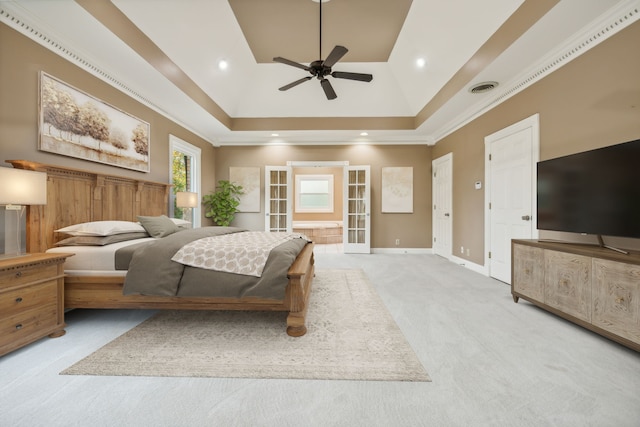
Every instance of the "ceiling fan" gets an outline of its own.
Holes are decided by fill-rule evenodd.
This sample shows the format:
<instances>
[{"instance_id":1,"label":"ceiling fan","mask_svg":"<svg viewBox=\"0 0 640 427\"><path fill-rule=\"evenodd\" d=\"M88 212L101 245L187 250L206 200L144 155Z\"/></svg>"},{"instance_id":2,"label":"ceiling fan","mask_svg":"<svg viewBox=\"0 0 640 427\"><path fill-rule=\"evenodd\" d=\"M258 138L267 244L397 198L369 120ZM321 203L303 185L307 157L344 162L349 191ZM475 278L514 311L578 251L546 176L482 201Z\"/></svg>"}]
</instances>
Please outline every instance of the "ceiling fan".
<instances>
[{"instance_id":1,"label":"ceiling fan","mask_svg":"<svg viewBox=\"0 0 640 427\"><path fill-rule=\"evenodd\" d=\"M322 88L328 100L338 98L330 82L326 77L329 76L337 78L367 82L371 81L373 77L371 74L332 71L332 67L349 51L345 46L336 45L324 61L318 60L311 62L308 66L280 57L274 57L273 61L299 68L309 72L311 75L295 81L279 88L280 91L285 91L309 80L315 77L319 80ZM320 31L319 40L320 52L319 57L322 57L322 0L319 0L319 11Z\"/></svg>"}]
</instances>

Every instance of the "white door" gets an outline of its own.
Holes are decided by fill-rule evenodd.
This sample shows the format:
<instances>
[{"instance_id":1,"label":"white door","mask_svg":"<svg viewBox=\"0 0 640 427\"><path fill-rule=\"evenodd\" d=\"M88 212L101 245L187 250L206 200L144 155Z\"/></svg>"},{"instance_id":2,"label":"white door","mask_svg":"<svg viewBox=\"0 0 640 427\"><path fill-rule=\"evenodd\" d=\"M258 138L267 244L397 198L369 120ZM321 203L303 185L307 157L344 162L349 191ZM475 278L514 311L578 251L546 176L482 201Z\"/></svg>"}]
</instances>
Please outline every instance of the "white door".
<instances>
[{"instance_id":1,"label":"white door","mask_svg":"<svg viewBox=\"0 0 640 427\"><path fill-rule=\"evenodd\" d=\"M344 171L344 202L343 225L343 249L344 253L370 253L370 214L371 210L370 195L370 166L345 166Z\"/></svg>"},{"instance_id":2,"label":"white door","mask_svg":"<svg viewBox=\"0 0 640 427\"><path fill-rule=\"evenodd\" d=\"M291 173L291 168L288 166L265 166L265 231L274 232L292 232L292 211L291 202L292 198Z\"/></svg>"},{"instance_id":3,"label":"white door","mask_svg":"<svg viewBox=\"0 0 640 427\"><path fill-rule=\"evenodd\" d=\"M488 267L490 276L507 283L511 283L511 239L530 239L537 236L535 217L536 206L535 197L535 165L539 157L539 143L538 114L493 134L485 138L486 164L486 187L485 198L488 198L487 209L488 224L485 235L488 240Z\"/></svg>"},{"instance_id":4,"label":"white door","mask_svg":"<svg viewBox=\"0 0 640 427\"><path fill-rule=\"evenodd\" d=\"M433 235L433 250L434 254L442 256L448 259L452 256L452 161L453 154L450 153L432 161L433 179L432 177L433 209L432 223Z\"/></svg>"}]
</instances>

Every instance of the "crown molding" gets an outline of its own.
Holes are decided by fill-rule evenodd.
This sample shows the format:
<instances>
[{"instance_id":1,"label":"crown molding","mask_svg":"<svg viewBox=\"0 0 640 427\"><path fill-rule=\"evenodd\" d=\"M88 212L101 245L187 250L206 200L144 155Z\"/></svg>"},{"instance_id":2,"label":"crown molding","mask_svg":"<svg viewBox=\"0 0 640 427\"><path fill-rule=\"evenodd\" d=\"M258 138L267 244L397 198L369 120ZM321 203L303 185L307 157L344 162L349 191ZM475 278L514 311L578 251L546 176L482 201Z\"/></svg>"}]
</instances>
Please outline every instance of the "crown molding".
<instances>
[{"instance_id":1,"label":"crown molding","mask_svg":"<svg viewBox=\"0 0 640 427\"><path fill-rule=\"evenodd\" d=\"M505 83L500 85L495 96L472 105L461 114L433 133L432 137L436 143L444 138L512 97L596 46L640 19L640 0L626 0L617 5L569 38L518 76Z\"/></svg>"},{"instance_id":2,"label":"crown molding","mask_svg":"<svg viewBox=\"0 0 640 427\"><path fill-rule=\"evenodd\" d=\"M83 55L67 47L65 43L46 33L41 29L35 28L35 20L28 17L28 13L20 9L16 2L0 2L0 21L42 46L94 76L173 122L181 126L213 145L214 141L199 132L176 118L152 101L143 95L95 64Z\"/></svg>"},{"instance_id":3,"label":"crown molding","mask_svg":"<svg viewBox=\"0 0 640 427\"><path fill-rule=\"evenodd\" d=\"M423 144L432 145L504 102L635 22L640 18L640 0L624 0L589 25L579 31L523 73L498 87L494 96L472 105L456 117L429 135L401 136L383 141L375 141L364 138L351 141L341 140L321 142L314 138L304 137L296 141L287 141L270 138L261 141L251 138L252 142L247 141L246 137L233 138L233 133L229 136L215 139L205 136L169 113L149 99L94 63L84 55L70 49L64 43L45 33L46 26L40 24L15 2L0 2L0 21L39 44L127 95L154 111L186 129L214 146L271 145L339 145L362 144Z\"/></svg>"}]
</instances>

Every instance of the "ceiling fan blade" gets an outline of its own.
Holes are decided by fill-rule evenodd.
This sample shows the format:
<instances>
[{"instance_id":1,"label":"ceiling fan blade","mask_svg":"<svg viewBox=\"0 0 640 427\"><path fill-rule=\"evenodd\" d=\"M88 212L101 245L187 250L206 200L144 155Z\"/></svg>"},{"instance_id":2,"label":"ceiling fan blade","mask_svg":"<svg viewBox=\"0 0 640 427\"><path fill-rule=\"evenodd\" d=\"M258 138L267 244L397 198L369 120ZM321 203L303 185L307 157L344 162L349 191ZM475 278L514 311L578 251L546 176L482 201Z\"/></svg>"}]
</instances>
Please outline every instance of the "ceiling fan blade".
<instances>
[{"instance_id":1,"label":"ceiling fan blade","mask_svg":"<svg viewBox=\"0 0 640 427\"><path fill-rule=\"evenodd\" d=\"M308 76L293 82L289 84L279 88L280 91L285 91L294 87L298 85L311 79L312 77L313 76Z\"/></svg>"},{"instance_id":2,"label":"ceiling fan blade","mask_svg":"<svg viewBox=\"0 0 640 427\"><path fill-rule=\"evenodd\" d=\"M359 81L368 82L372 81L373 76L370 74L343 72L336 71L331 73L332 77Z\"/></svg>"},{"instance_id":3,"label":"ceiling fan blade","mask_svg":"<svg viewBox=\"0 0 640 427\"><path fill-rule=\"evenodd\" d=\"M309 67L304 65L281 57L274 57L272 61L281 63L302 69L310 72L314 71Z\"/></svg>"},{"instance_id":4,"label":"ceiling fan blade","mask_svg":"<svg viewBox=\"0 0 640 427\"><path fill-rule=\"evenodd\" d=\"M348 51L347 47L336 45L330 53L323 63L323 66L330 68L342 58Z\"/></svg>"},{"instance_id":5,"label":"ceiling fan blade","mask_svg":"<svg viewBox=\"0 0 640 427\"><path fill-rule=\"evenodd\" d=\"M323 89L328 100L331 100L337 98L337 96L329 80L325 79L321 79L320 82Z\"/></svg>"}]
</instances>

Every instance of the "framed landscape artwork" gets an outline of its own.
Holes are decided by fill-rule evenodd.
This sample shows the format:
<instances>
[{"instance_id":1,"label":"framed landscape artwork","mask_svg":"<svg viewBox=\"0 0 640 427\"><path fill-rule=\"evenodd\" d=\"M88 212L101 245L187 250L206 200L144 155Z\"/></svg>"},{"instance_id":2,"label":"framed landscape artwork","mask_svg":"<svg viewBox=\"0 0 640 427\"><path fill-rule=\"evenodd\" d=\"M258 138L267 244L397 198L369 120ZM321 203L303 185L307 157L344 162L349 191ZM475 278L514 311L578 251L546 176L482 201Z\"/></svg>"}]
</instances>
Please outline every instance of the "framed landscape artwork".
<instances>
[{"instance_id":1,"label":"framed landscape artwork","mask_svg":"<svg viewBox=\"0 0 640 427\"><path fill-rule=\"evenodd\" d=\"M150 172L150 128L149 124L104 102L41 71L40 77L39 122L39 150L144 172Z\"/></svg>"}]
</instances>

